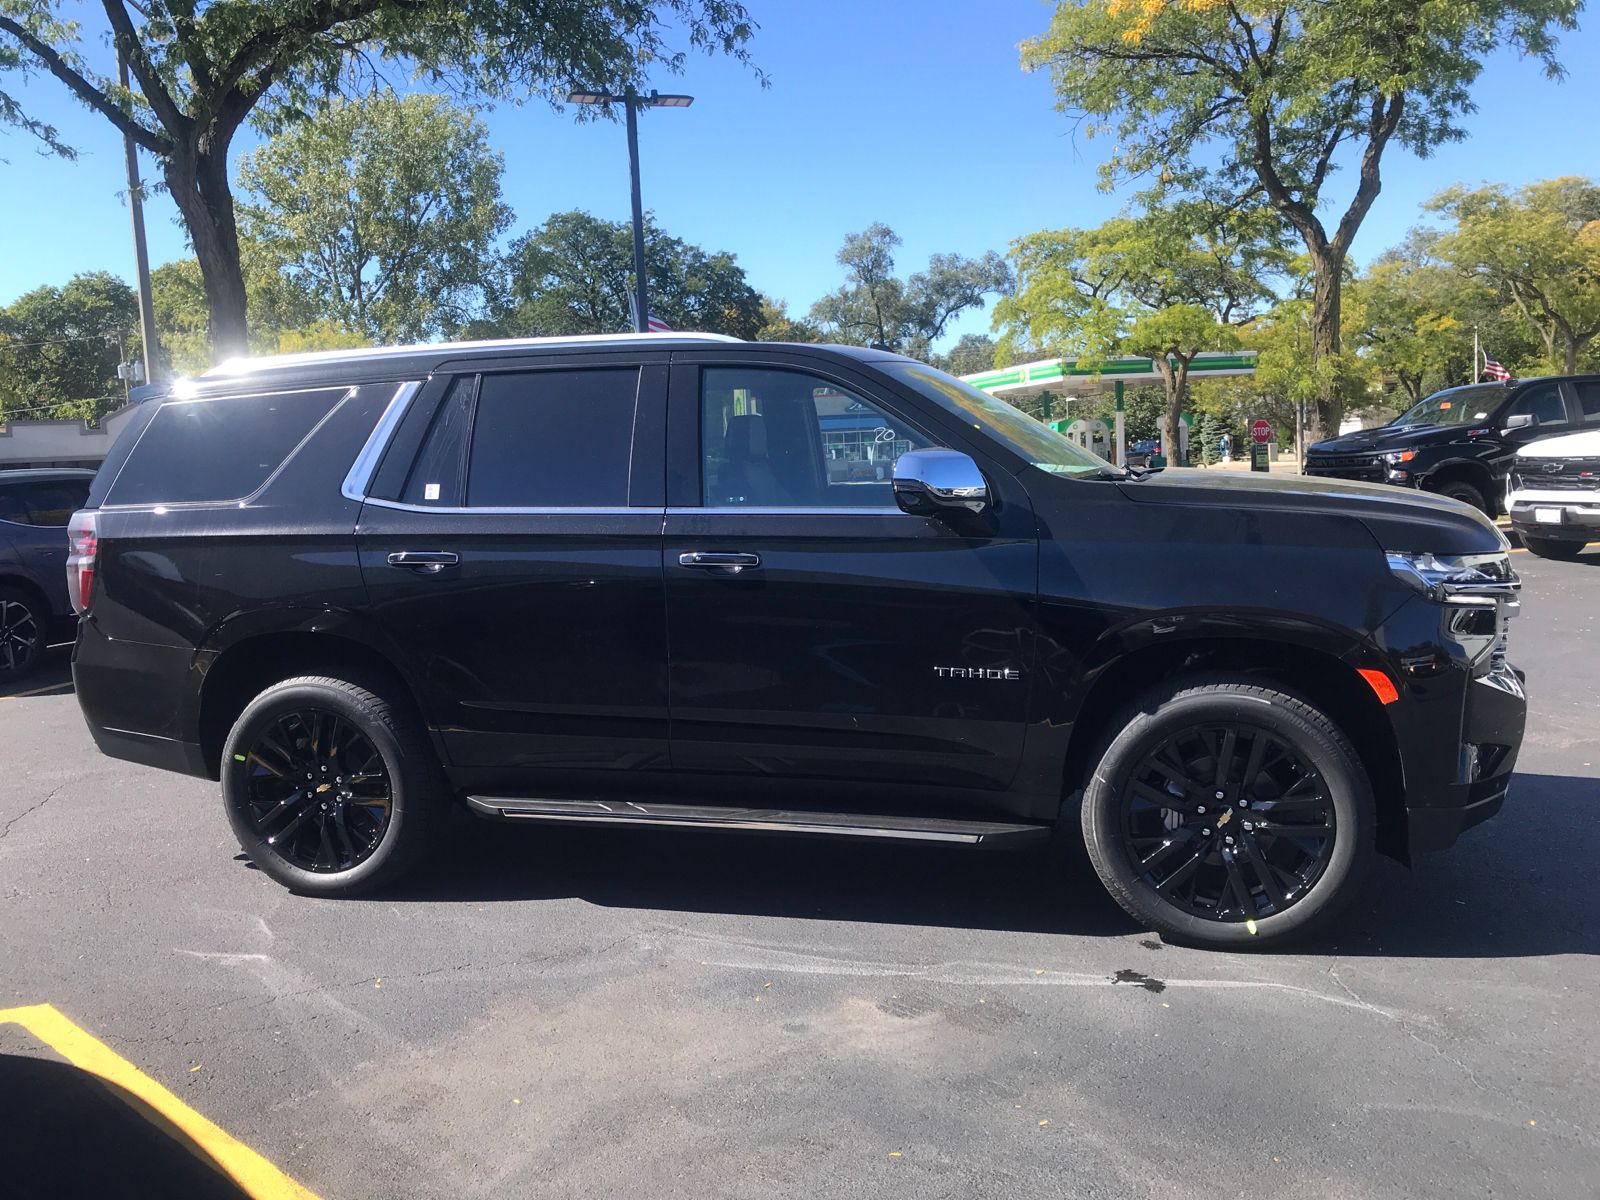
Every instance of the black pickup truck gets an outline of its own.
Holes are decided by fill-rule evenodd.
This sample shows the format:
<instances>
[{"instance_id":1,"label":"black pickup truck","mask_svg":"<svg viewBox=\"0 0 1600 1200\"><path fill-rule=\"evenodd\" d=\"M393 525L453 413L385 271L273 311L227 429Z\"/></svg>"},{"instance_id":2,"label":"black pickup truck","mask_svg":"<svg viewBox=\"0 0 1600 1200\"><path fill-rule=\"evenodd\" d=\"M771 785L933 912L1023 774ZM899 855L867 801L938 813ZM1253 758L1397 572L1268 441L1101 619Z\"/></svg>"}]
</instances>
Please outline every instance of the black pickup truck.
<instances>
[{"instance_id":1,"label":"black pickup truck","mask_svg":"<svg viewBox=\"0 0 1600 1200\"><path fill-rule=\"evenodd\" d=\"M1306 475L1378 482L1430 491L1466 502L1492 516L1502 511L1507 479L1518 450L1536 440L1600 424L1600 376L1570 376L1473 385L1448 389L1431 395L1385 426L1348 434L1308 446L1304 468Z\"/></svg>"}]
</instances>

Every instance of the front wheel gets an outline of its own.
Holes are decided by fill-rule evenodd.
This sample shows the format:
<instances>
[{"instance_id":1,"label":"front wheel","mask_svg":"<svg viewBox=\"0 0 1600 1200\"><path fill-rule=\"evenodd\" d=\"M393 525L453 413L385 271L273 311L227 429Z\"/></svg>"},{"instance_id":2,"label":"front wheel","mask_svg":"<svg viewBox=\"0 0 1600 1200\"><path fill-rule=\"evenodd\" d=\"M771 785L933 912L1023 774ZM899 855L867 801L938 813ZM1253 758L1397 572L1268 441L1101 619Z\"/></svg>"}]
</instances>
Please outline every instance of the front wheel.
<instances>
[{"instance_id":1,"label":"front wheel","mask_svg":"<svg viewBox=\"0 0 1600 1200\"><path fill-rule=\"evenodd\" d=\"M1463 502L1487 514L1488 508L1483 494L1473 485L1460 481L1445 482L1435 489L1436 494Z\"/></svg>"},{"instance_id":2,"label":"front wheel","mask_svg":"<svg viewBox=\"0 0 1600 1200\"><path fill-rule=\"evenodd\" d=\"M1369 779L1349 739L1322 713L1299 697L1240 678L1179 682L1149 693L1120 715L1084 796L1082 819L1088 854L1107 891L1138 921L1174 940L1216 948L1260 948L1304 935L1333 916L1359 889L1374 852L1375 806Z\"/></svg>"},{"instance_id":3,"label":"front wheel","mask_svg":"<svg viewBox=\"0 0 1600 1200\"><path fill-rule=\"evenodd\" d=\"M1575 559L1585 547L1586 543L1574 540L1541 538L1524 536L1522 540L1529 551L1539 557L1567 561Z\"/></svg>"},{"instance_id":4,"label":"front wheel","mask_svg":"<svg viewBox=\"0 0 1600 1200\"><path fill-rule=\"evenodd\" d=\"M396 880L419 862L434 840L449 802L431 746L404 708L375 691L342 679L300 676L275 684L256 697L235 722L223 750L222 785L227 816L244 851L260 870L295 892L320 896L347 896L373 890Z\"/></svg>"}]
</instances>

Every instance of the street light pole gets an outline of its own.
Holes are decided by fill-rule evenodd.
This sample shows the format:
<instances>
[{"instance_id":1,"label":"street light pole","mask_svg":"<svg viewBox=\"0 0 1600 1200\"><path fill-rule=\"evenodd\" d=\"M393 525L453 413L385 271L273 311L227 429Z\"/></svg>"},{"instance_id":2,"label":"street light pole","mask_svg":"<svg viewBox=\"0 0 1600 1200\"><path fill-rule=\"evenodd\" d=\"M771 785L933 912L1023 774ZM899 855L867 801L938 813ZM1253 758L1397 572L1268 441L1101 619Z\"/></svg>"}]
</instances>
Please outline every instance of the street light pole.
<instances>
[{"instance_id":1,"label":"street light pole","mask_svg":"<svg viewBox=\"0 0 1600 1200\"><path fill-rule=\"evenodd\" d=\"M142 202L136 142L130 136L124 136L129 203L131 212L136 262L137 293L139 306L141 340L145 372L145 384L157 382L157 356L156 333ZM126 54L119 47L118 56L119 83L125 90L129 83L129 71Z\"/></svg>"},{"instance_id":2,"label":"street light pole","mask_svg":"<svg viewBox=\"0 0 1600 1200\"><path fill-rule=\"evenodd\" d=\"M635 333L649 332L649 321L643 217L637 130L637 112L644 107L689 107L694 97L683 95L662 95L653 90L648 96L640 96L630 84L621 96L605 92L570 92L567 100L572 103L607 105L620 102L625 108L629 155L635 271L634 301Z\"/></svg>"},{"instance_id":3,"label":"street light pole","mask_svg":"<svg viewBox=\"0 0 1600 1200\"><path fill-rule=\"evenodd\" d=\"M649 332L645 252L637 129L638 96L630 85L625 92L626 124L629 154L635 270L635 333Z\"/></svg>"}]
</instances>

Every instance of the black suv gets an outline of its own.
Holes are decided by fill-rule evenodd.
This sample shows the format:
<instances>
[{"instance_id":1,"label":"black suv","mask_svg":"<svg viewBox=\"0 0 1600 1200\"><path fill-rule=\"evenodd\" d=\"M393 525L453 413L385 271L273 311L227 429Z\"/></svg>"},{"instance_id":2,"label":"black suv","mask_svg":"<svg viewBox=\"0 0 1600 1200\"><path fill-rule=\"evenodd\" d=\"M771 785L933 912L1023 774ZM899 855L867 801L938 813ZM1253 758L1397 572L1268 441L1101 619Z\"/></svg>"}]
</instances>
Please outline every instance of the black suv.
<instances>
[{"instance_id":1,"label":"black suv","mask_svg":"<svg viewBox=\"0 0 1600 1200\"><path fill-rule=\"evenodd\" d=\"M85 603L73 662L78 699L105 753L216 780L242 848L266 874L307 895L344 895L384 885L420 860L452 799L493 820L746 829L990 846L1082 837L1097 873L1128 912L1165 935L1217 946L1259 945L1306 931L1350 896L1375 850L1399 857L1442 848L1501 806L1523 731L1526 701L1503 642L1517 587L1503 536L1479 513L1452 500L1294 477L1113 468L1017 410L917 361L870 349L742 343L712 337L633 335L342 352L241 362L148 398L115 445L73 526L72 593Z\"/></svg>"},{"instance_id":2,"label":"black suv","mask_svg":"<svg viewBox=\"0 0 1600 1200\"><path fill-rule=\"evenodd\" d=\"M67 526L73 513L85 504L95 472L78 468L0 470L0 685L18 681L37 667L50 643L68 640L76 630L62 569L67 556Z\"/></svg>"},{"instance_id":3,"label":"black suv","mask_svg":"<svg viewBox=\"0 0 1600 1200\"><path fill-rule=\"evenodd\" d=\"M1448 389L1431 395L1385 426L1348 434L1308 446L1303 470L1306 475L1386 483L1429 491L1468 503L1492 516L1502 511L1508 477L1518 450L1538 439L1577 431L1600 422L1600 376L1575 376L1472 385Z\"/></svg>"}]
</instances>

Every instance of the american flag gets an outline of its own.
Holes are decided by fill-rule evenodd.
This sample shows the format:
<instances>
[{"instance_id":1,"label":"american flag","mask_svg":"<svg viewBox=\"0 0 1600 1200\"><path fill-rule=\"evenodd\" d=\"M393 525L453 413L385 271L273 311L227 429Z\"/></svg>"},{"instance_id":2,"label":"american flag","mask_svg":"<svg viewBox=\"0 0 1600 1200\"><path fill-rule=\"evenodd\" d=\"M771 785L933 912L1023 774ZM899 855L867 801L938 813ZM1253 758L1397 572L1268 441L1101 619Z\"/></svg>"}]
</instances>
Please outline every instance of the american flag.
<instances>
[{"instance_id":1,"label":"american flag","mask_svg":"<svg viewBox=\"0 0 1600 1200\"><path fill-rule=\"evenodd\" d=\"M672 328L662 319L651 311L648 316L647 326L650 332L671 332Z\"/></svg>"},{"instance_id":2,"label":"american flag","mask_svg":"<svg viewBox=\"0 0 1600 1200\"><path fill-rule=\"evenodd\" d=\"M1511 379L1511 373L1499 362L1490 358L1485 354L1484 368L1482 373L1485 378L1496 381L1507 381Z\"/></svg>"}]
</instances>

